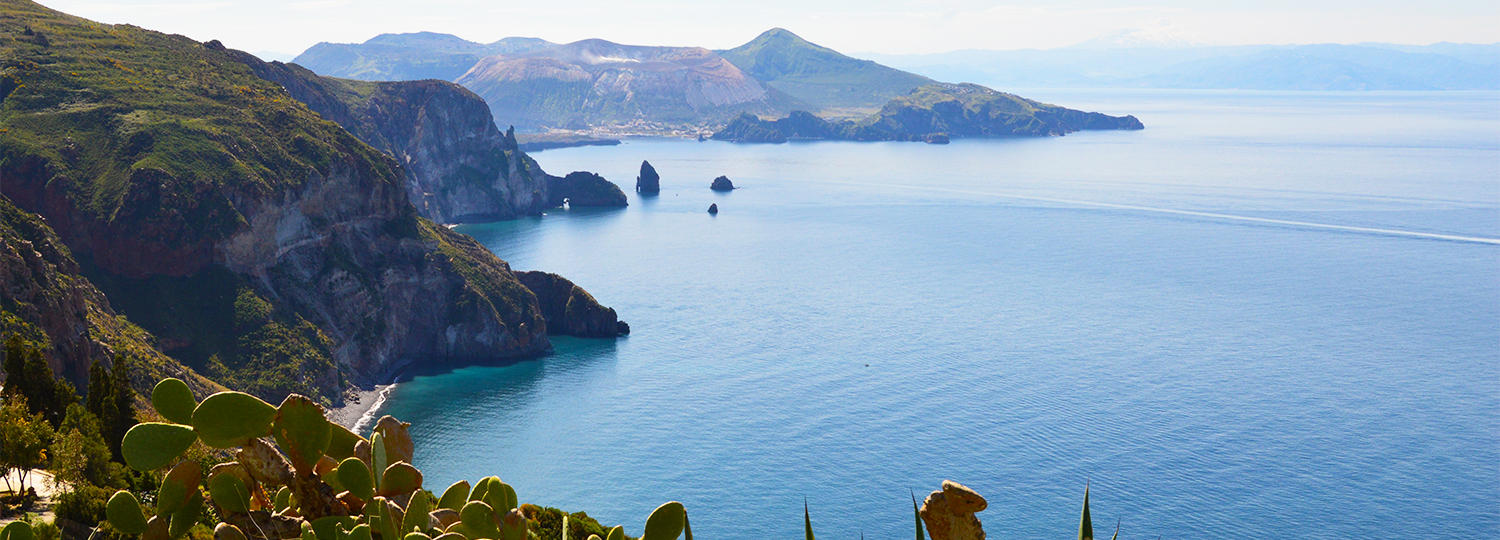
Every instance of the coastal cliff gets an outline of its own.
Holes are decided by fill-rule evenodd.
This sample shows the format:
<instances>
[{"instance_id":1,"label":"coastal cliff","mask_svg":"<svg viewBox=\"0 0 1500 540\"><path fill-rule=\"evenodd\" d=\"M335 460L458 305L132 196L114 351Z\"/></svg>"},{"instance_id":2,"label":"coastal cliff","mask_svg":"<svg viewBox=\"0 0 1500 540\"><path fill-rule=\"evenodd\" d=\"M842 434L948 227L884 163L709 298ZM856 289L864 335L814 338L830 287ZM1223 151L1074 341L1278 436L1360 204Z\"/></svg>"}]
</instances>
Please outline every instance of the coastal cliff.
<instances>
[{"instance_id":1,"label":"coastal cliff","mask_svg":"<svg viewBox=\"0 0 1500 540\"><path fill-rule=\"evenodd\" d=\"M442 223L489 221L541 214L546 209L548 178L535 161L519 149L514 134L499 132L483 99L456 84L434 80L399 82L367 82L323 77L297 65L263 61L245 52L229 51L238 60L248 66L257 76L283 86L293 97L324 118L336 122L365 143L394 157L405 169L407 197L423 217Z\"/></svg>"},{"instance_id":2,"label":"coastal cliff","mask_svg":"<svg viewBox=\"0 0 1500 540\"><path fill-rule=\"evenodd\" d=\"M87 380L89 366L96 360L110 362L118 353L135 359L130 375L136 391L146 392L162 377L175 377L186 381L195 392L210 393L223 390L222 386L201 376L153 348L155 338L114 311L105 295L80 274L80 268L68 249L42 219L19 209L0 196L0 284L0 336L18 335L31 346L42 350L52 370L79 385Z\"/></svg>"},{"instance_id":3,"label":"coastal cliff","mask_svg":"<svg viewBox=\"0 0 1500 540\"><path fill-rule=\"evenodd\" d=\"M200 373L275 401L294 391L336 402L345 385L377 382L402 364L527 356L547 350L546 326L535 296L517 281L507 265L470 239L420 217L410 203L402 165L309 110L280 86L261 79L217 42L204 43L124 25L111 26L67 16L30 2L11 2L0 21L0 51L8 61L0 76L0 192L22 210L41 215L107 297L123 299L116 308L162 339L159 348ZM22 32L45 34L48 40L22 39Z\"/></svg>"},{"instance_id":4,"label":"coastal cliff","mask_svg":"<svg viewBox=\"0 0 1500 540\"><path fill-rule=\"evenodd\" d=\"M613 337L631 333L628 324L618 319L615 310L601 305L586 291L569 280L558 275L539 271L516 272L519 281L536 294L542 314L547 322L548 333L556 335L569 335L581 337Z\"/></svg>"}]
</instances>

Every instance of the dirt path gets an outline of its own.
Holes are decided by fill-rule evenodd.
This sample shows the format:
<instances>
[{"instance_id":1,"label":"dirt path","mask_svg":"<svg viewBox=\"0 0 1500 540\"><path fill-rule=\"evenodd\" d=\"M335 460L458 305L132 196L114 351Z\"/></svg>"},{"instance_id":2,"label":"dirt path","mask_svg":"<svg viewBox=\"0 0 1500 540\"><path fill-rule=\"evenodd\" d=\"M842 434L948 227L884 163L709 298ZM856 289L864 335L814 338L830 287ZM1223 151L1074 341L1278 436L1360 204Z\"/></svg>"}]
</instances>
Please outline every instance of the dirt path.
<instances>
[{"instance_id":1,"label":"dirt path","mask_svg":"<svg viewBox=\"0 0 1500 540\"><path fill-rule=\"evenodd\" d=\"M41 499L31 513L37 514L43 521L52 522L55 517L52 510L56 493L52 485L52 476L47 471L37 469L30 472L27 479L27 486L33 488ZM20 489L20 471L13 471L8 477L0 480L0 490L7 490L5 480L8 480L11 489ZM19 515L0 519L0 525L19 519Z\"/></svg>"}]
</instances>

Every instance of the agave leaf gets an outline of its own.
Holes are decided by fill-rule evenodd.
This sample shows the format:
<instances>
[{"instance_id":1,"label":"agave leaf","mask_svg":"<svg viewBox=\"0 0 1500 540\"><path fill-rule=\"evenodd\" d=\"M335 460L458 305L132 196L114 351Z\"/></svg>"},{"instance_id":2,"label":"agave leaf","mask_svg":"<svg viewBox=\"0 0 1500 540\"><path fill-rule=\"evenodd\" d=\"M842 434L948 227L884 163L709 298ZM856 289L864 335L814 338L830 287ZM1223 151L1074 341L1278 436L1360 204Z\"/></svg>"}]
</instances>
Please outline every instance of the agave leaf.
<instances>
[{"instance_id":1,"label":"agave leaf","mask_svg":"<svg viewBox=\"0 0 1500 540\"><path fill-rule=\"evenodd\" d=\"M813 530L810 521L810 514L807 502L805 498L804 505L805 531L805 536L806 540L815 540Z\"/></svg>"},{"instance_id":2,"label":"agave leaf","mask_svg":"<svg viewBox=\"0 0 1500 540\"><path fill-rule=\"evenodd\" d=\"M1078 540L1093 540L1093 532L1089 508L1089 495L1090 487L1086 482L1085 498L1083 504L1078 536Z\"/></svg>"},{"instance_id":3,"label":"agave leaf","mask_svg":"<svg viewBox=\"0 0 1500 540\"><path fill-rule=\"evenodd\" d=\"M562 516L561 536L561 540L568 540L570 536L569 523L568 515L565 512Z\"/></svg>"},{"instance_id":4,"label":"agave leaf","mask_svg":"<svg viewBox=\"0 0 1500 540\"><path fill-rule=\"evenodd\" d=\"M921 519L919 507L913 491L909 489L911 493L912 503L914 515L915 531L915 540L924 540L923 525Z\"/></svg>"}]
</instances>

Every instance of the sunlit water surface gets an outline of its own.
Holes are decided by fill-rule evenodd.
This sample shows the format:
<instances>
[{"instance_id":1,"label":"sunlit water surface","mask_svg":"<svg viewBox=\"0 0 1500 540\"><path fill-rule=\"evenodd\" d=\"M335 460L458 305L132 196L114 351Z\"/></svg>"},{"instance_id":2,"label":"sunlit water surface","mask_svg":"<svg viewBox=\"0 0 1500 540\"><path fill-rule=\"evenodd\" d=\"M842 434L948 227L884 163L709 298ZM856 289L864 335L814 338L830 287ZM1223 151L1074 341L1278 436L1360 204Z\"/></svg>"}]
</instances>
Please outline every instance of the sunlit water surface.
<instances>
[{"instance_id":1,"label":"sunlit water surface","mask_svg":"<svg viewBox=\"0 0 1500 540\"><path fill-rule=\"evenodd\" d=\"M494 473L515 486L523 500L580 511L638 535L649 511L666 500L682 500L702 538L795 538L806 497L819 538L912 538L910 502L949 478L972 486L990 500L980 518L995 538L1066 538L1075 534L1085 482L1092 482L1093 521L1103 530L1123 520L1122 538L1398 538L1493 537L1500 533L1500 247L1483 241L1500 238L1500 95L1492 93L1031 92L1023 95L1080 108L1141 117L1145 131L1076 133L1062 138L956 141L947 147L910 143L799 143L766 146L635 139L617 147L556 150L535 155L547 171L595 170L629 191L642 158L663 174L660 197L631 196L628 209L555 211L542 218L461 227L518 269L543 269L567 276L619 311L635 332L621 340L557 339L554 355L519 363L416 372L397 387L383 411L410 422L430 489ZM743 188L723 195L706 188L721 173Z\"/></svg>"}]
</instances>

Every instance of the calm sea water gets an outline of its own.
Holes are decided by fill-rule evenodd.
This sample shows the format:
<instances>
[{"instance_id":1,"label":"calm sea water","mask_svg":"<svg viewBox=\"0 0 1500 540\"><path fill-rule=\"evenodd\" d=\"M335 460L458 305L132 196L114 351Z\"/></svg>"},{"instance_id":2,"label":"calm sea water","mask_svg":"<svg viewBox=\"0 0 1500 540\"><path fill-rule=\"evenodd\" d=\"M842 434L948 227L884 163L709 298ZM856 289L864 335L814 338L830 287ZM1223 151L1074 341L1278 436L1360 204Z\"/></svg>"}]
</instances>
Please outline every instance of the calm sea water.
<instances>
[{"instance_id":1,"label":"calm sea water","mask_svg":"<svg viewBox=\"0 0 1500 540\"><path fill-rule=\"evenodd\" d=\"M548 151L535 156L552 173L595 170L630 191L641 159L649 159L663 176L660 197L632 197L626 209L557 211L542 218L460 227L517 267L565 274L621 313L635 332L621 340L556 339L556 353L535 361L417 373L398 386L384 411L414 423L418 463L433 488L494 473L515 486L524 501L578 510L638 535L649 511L666 500L683 500L702 538L798 538L805 497L819 538L911 538L910 490L920 497L950 478L987 496L984 527L994 538L1067 538L1075 534L1085 483L1092 482L1093 521L1103 530L1121 520L1123 538L1443 538L1500 536L1500 244L1500 185L1500 93L1032 92L1025 95L1070 106L1141 117L1146 131L1078 133L1061 138L957 141L945 147L910 143L806 143L769 146L638 139L617 147ZM706 188L721 173L743 188L723 195Z\"/></svg>"}]
</instances>

